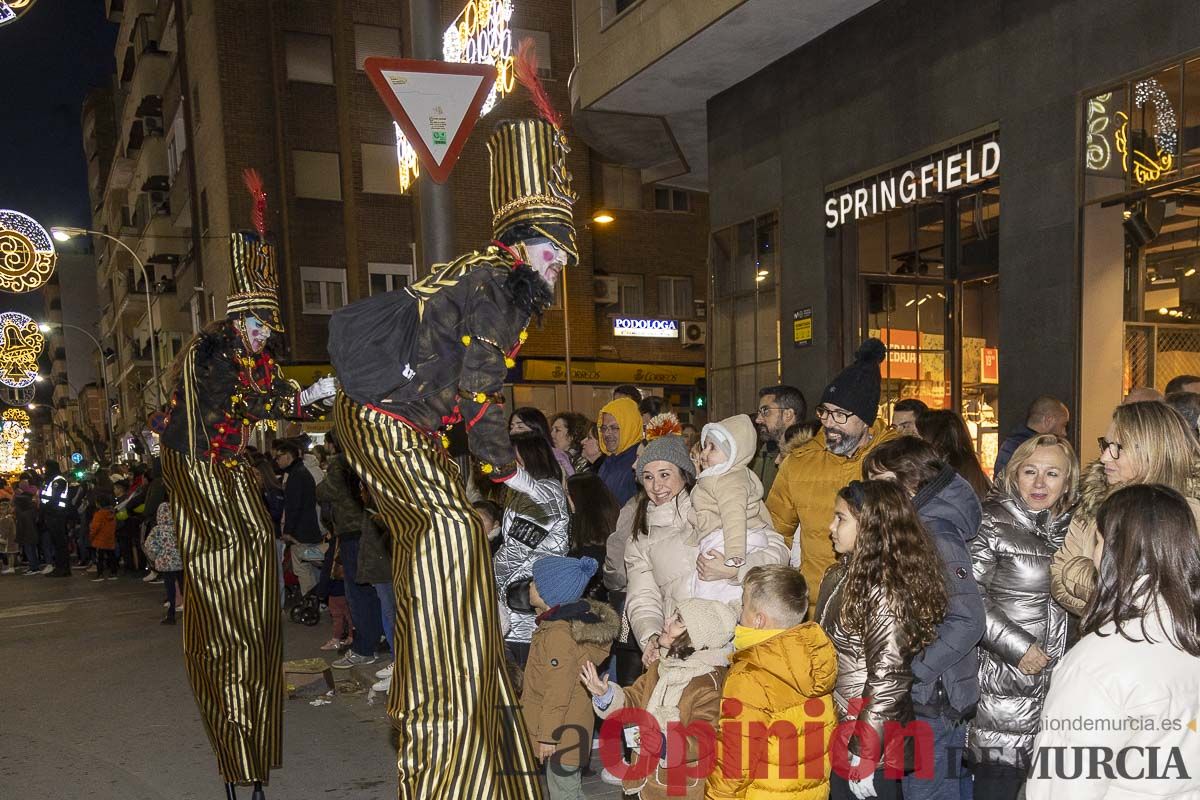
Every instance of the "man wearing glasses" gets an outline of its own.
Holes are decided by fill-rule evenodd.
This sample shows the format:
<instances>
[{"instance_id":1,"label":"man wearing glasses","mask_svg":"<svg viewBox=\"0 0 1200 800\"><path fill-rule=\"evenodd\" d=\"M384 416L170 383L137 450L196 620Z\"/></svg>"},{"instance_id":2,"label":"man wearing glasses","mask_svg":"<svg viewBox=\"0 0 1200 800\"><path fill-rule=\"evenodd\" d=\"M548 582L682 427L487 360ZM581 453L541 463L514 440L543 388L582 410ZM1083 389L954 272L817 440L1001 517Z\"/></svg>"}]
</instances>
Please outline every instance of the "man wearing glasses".
<instances>
[{"instance_id":1,"label":"man wearing glasses","mask_svg":"<svg viewBox=\"0 0 1200 800\"><path fill-rule=\"evenodd\" d=\"M754 420L761 444L758 455L749 466L763 483L764 495L769 493L778 470L776 460L787 438L788 429L806 419L807 404L801 390L786 384L761 388L758 394L759 406Z\"/></svg>"},{"instance_id":2,"label":"man wearing glasses","mask_svg":"<svg viewBox=\"0 0 1200 800\"><path fill-rule=\"evenodd\" d=\"M815 437L792 452L779 467L767 504L776 530L788 540L795 534L801 537L800 570L810 588L810 619L815 606L816 592L826 569L836 560L827 531L837 491L852 480L861 479L862 461L874 446L899 436L877 417L880 395L880 364L886 355L886 348L879 339L866 340L856 353L854 362L843 370L825 389L815 412L822 428Z\"/></svg>"}]
</instances>

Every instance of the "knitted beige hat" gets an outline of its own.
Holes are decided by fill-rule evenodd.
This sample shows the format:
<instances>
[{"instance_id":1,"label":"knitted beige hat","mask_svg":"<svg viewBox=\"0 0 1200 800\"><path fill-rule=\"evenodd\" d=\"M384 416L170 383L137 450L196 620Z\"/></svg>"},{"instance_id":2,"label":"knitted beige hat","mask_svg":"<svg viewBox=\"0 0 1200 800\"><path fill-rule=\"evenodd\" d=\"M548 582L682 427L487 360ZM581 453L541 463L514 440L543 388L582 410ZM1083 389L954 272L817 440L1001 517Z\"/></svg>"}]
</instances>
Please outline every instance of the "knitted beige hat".
<instances>
[{"instance_id":1,"label":"knitted beige hat","mask_svg":"<svg viewBox=\"0 0 1200 800\"><path fill-rule=\"evenodd\" d=\"M677 610L686 628L693 646L697 649L719 649L728 644L732 639L738 619L738 613L728 604L718 601L693 598L680 603Z\"/></svg>"}]
</instances>

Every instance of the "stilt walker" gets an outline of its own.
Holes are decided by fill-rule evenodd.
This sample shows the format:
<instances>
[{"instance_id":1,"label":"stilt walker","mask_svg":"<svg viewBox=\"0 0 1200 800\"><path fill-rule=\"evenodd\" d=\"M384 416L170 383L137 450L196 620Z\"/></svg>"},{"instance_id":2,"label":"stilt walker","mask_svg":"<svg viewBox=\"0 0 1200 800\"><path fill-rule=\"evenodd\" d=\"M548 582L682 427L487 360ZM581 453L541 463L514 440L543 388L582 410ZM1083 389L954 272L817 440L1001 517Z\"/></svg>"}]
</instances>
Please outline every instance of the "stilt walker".
<instances>
[{"instance_id":1,"label":"stilt walker","mask_svg":"<svg viewBox=\"0 0 1200 800\"><path fill-rule=\"evenodd\" d=\"M539 84L528 47L522 47L517 78L533 90L544 119L501 121L489 141L494 239L491 246L435 268L432 275L404 289L366 299L334 313L330 328L330 353L342 387L334 407L335 426L346 457L367 483L393 539L393 578L396 597L396 661L387 709L399 734L399 797L405 800L476 799L525 800L542 796L515 694L505 671L495 589L487 539L467 498L462 477L446 450L446 428L464 422L473 456L490 479L516 486L533 483L516 463L501 392L515 355L527 337L526 326L553 302L553 287L562 269L578 261L566 135Z\"/></svg>"},{"instance_id":2,"label":"stilt walker","mask_svg":"<svg viewBox=\"0 0 1200 800\"><path fill-rule=\"evenodd\" d=\"M303 408L334 395L336 383L325 377L304 391L283 376L270 351L270 335L281 330L274 247L265 236L265 196L258 173L246 171L246 183L255 199L255 233L231 233L231 284L226 319L210 325L190 343L185 354L162 440L163 472L178 533L188 607L182 623L186 671L226 787L226 798L235 798L237 784L254 784L253 799L260 800L271 770L281 765L281 721L283 694L279 570L272 519L264 505L254 469L243 456L250 428L260 419L301 417Z\"/></svg>"}]
</instances>

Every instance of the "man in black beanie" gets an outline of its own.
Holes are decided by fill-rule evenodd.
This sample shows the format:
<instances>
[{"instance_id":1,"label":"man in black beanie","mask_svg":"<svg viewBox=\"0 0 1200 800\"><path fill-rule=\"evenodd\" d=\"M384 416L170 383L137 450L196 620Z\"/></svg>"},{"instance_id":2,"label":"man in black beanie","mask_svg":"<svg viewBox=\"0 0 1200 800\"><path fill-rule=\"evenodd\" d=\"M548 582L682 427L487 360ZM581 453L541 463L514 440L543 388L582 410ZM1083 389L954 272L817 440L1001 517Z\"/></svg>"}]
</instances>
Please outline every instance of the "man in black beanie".
<instances>
[{"instance_id":1,"label":"man in black beanie","mask_svg":"<svg viewBox=\"0 0 1200 800\"><path fill-rule=\"evenodd\" d=\"M880 394L880 365L886 355L886 348L880 340L872 338L865 341L856 353L855 359L825 388L815 412L823 428L815 437L795 450L782 462L766 502L776 530L790 541L798 531L800 538L800 570L810 587L818 587L825 571L835 560L828 529L837 492L852 480L861 479L861 465L868 452L876 446L898 436L877 419ZM816 591L810 596L810 614L815 605Z\"/></svg>"}]
</instances>

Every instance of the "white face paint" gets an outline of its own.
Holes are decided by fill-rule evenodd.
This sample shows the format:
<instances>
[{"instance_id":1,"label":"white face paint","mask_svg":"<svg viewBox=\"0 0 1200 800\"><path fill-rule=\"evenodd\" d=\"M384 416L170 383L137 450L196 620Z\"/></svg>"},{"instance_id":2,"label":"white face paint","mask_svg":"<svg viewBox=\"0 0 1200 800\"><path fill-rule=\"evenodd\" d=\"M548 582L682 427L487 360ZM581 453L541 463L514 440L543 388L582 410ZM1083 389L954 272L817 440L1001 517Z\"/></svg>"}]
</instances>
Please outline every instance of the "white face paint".
<instances>
[{"instance_id":1,"label":"white face paint","mask_svg":"<svg viewBox=\"0 0 1200 800\"><path fill-rule=\"evenodd\" d=\"M558 278L568 261L569 255L550 241L536 243L526 242L524 247L528 266L539 274L551 288L554 288Z\"/></svg>"},{"instance_id":2,"label":"white face paint","mask_svg":"<svg viewBox=\"0 0 1200 800\"><path fill-rule=\"evenodd\" d=\"M247 316L244 321L245 335L248 346L253 353L258 353L263 350L270 336L272 331L270 327L255 316Z\"/></svg>"}]
</instances>

